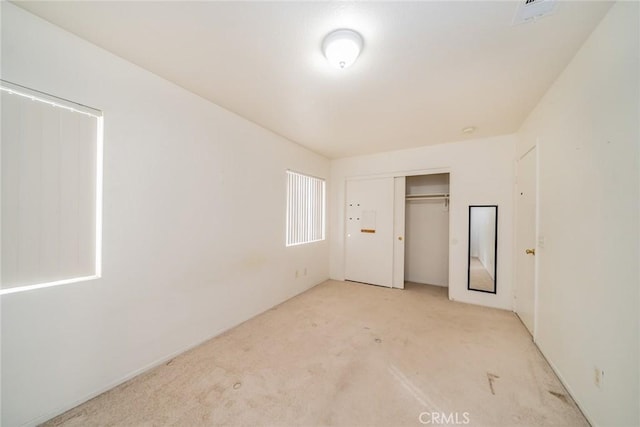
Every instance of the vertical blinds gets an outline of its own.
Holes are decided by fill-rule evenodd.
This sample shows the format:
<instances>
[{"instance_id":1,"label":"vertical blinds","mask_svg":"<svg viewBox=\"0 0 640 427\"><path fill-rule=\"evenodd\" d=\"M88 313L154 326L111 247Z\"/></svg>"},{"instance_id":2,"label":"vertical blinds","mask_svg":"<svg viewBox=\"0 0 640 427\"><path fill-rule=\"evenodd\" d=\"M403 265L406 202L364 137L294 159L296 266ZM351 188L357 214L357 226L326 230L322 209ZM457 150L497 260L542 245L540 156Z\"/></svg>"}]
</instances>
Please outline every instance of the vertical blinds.
<instances>
[{"instance_id":1,"label":"vertical blinds","mask_svg":"<svg viewBox=\"0 0 640 427\"><path fill-rule=\"evenodd\" d=\"M322 240L325 238L325 180L290 171L287 171L287 209L286 242L287 246L297 245Z\"/></svg>"},{"instance_id":2,"label":"vertical blinds","mask_svg":"<svg viewBox=\"0 0 640 427\"><path fill-rule=\"evenodd\" d=\"M1 293L7 293L20 287L85 278L100 275L100 196L102 118L100 113L68 102L13 86L2 82L1 91L1 208L2 256Z\"/></svg>"}]
</instances>

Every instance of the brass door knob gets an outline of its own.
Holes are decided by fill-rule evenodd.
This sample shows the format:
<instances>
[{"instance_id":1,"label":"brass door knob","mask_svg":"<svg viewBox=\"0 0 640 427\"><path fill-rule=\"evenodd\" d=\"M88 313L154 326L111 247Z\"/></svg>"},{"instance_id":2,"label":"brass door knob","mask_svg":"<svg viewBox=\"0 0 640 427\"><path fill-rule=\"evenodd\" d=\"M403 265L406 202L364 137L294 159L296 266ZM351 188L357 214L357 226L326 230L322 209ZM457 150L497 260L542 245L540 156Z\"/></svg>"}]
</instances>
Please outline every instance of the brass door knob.
<instances>
[{"instance_id":1,"label":"brass door knob","mask_svg":"<svg viewBox=\"0 0 640 427\"><path fill-rule=\"evenodd\" d=\"M535 256L535 249L526 249L525 252L526 254L530 254Z\"/></svg>"},{"instance_id":2,"label":"brass door knob","mask_svg":"<svg viewBox=\"0 0 640 427\"><path fill-rule=\"evenodd\" d=\"M402 241L403 239L402 235L401 237L400 235L398 238L399 241Z\"/></svg>"}]
</instances>

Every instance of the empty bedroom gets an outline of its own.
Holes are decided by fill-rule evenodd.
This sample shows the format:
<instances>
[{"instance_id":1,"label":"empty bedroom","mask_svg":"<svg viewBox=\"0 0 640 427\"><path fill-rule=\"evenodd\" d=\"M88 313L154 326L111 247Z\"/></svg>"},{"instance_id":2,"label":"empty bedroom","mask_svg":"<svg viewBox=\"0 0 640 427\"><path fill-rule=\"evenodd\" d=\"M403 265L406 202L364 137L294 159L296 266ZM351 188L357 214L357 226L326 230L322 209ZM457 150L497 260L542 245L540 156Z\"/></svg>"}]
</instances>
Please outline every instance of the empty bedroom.
<instances>
[{"instance_id":1,"label":"empty bedroom","mask_svg":"<svg viewBox=\"0 0 640 427\"><path fill-rule=\"evenodd\" d=\"M548 426L639 426L640 415L640 1L578 1L560 0L371 2L259 1L183 1L0 1L0 259L0 424L4 427L37 426Z\"/></svg>"}]
</instances>

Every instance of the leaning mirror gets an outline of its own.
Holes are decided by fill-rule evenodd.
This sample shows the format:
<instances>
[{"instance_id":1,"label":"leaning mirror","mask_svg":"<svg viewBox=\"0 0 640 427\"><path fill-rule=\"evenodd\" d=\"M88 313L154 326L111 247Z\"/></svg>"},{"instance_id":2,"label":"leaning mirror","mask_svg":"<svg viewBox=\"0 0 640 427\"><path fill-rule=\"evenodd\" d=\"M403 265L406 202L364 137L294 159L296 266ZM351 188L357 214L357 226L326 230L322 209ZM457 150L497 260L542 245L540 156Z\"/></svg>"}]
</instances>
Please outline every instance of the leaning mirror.
<instances>
[{"instance_id":1,"label":"leaning mirror","mask_svg":"<svg viewBox=\"0 0 640 427\"><path fill-rule=\"evenodd\" d=\"M468 289L471 290L496 294L497 238L498 205L477 205L475 206L469 206L469 223L468 278Z\"/></svg>"}]
</instances>

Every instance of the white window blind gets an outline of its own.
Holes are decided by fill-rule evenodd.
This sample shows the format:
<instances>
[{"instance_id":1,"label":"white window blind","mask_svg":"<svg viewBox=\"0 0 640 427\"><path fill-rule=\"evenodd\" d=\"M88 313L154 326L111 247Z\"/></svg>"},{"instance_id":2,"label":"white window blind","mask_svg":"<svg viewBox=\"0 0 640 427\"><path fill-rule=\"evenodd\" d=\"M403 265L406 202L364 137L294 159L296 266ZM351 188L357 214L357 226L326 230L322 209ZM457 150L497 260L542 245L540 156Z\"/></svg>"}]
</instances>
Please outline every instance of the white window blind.
<instances>
[{"instance_id":1,"label":"white window blind","mask_svg":"<svg viewBox=\"0 0 640 427\"><path fill-rule=\"evenodd\" d=\"M91 279L100 276L101 249L102 114L98 111L2 81L0 85L1 103L1 199L2 267L0 294Z\"/></svg>"},{"instance_id":2,"label":"white window blind","mask_svg":"<svg viewBox=\"0 0 640 427\"><path fill-rule=\"evenodd\" d=\"M287 171L287 213L286 236L286 245L290 246L313 242L325 239L325 180L290 171Z\"/></svg>"}]
</instances>

